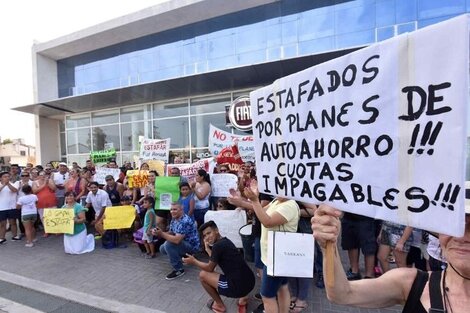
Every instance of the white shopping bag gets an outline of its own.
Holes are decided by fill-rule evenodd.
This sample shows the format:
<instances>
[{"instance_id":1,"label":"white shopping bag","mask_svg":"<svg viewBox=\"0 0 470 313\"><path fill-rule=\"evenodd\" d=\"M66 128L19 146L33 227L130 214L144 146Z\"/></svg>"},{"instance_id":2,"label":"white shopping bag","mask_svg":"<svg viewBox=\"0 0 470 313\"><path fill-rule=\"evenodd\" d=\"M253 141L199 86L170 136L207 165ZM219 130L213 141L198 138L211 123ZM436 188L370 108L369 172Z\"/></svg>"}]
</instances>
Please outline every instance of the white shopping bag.
<instances>
[{"instance_id":1,"label":"white shopping bag","mask_svg":"<svg viewBox=\"0 0 470 313\"><path fill-rule=\"evenodd\" d=\"M314 252L315 248L313 235L304 233L296 233L277 231L268 231L268 244L267 273L269 276L286 277L313 278L314 258Z\"/></svg>"}]
</instances>

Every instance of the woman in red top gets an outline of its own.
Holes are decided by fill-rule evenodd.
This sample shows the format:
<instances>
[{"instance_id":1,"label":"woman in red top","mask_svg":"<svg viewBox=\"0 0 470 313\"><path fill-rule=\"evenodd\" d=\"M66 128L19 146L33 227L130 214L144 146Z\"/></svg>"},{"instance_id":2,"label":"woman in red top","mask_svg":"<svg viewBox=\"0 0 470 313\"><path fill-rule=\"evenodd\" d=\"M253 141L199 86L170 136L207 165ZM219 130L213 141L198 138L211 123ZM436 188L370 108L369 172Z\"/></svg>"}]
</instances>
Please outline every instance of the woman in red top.
<instances>
[{"instance_id":1,"label":"woman in red top","mask_svg":"<svg viewBox=\"0 0 470 313\"><path fill-rule=\"evenodd\" d=\"M40 171L38 174L38 178L33 183L33 193L37 195L38 199L37 206L40 217L43 223L43 213L45 208L56 208L56 200L55 191L56 187L53 180L47 177L45 171ZM45 232L44 237L47 237L47 234Z\"/></svg>"}]
</instances>

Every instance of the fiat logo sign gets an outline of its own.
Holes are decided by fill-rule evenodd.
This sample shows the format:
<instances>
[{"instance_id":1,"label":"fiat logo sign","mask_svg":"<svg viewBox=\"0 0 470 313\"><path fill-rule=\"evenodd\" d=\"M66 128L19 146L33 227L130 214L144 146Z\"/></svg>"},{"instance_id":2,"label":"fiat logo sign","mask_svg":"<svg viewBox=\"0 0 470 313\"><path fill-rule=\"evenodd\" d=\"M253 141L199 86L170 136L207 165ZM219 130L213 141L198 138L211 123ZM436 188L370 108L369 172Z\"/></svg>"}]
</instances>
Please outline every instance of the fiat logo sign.
<instances>
[{"instance_id":1,"label":"fiat logo sign","mask_svg":"<svg viewBox=\"0 0 470 313\"><path fill-rule=\"evenodd\" d=\"M247 96L241 96L233 101L230 106L229 113L229 119L233 127L239 130L244 131L250 131L252 128L252 122L251 113L250 98Z\"/></svg>"}]
</instances>

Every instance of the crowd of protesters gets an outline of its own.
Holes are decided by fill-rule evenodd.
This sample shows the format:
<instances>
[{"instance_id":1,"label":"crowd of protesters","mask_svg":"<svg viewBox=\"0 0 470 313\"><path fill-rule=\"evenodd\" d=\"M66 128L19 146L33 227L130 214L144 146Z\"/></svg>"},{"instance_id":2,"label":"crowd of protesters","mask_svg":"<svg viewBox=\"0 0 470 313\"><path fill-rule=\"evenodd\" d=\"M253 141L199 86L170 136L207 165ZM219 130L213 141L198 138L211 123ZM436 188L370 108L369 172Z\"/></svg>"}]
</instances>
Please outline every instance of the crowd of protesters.
<instances>
[{"instance_id":1,"label":"crowd of protesters","mask_svg":"<svg viewBox=\"0 0 470 313\"><path fill-rule=\"evenodd\" d=\"M254 266L257 276L261 281L261 290L253 296L263 302L255 312L302 312L307 308L307 299L312 281L319 288L324 288L322 269L322 250L316 244L315 263L316 279L271 277L267 273L266 265L267 243L267 232L282 227L284 231L312 233L310 221L318 207L257 192L255 164L247 162L234 172L230 164L218 164L213 173L199 169L194 180L180 177L180 199L172 204L170 211L154 210L155 182L158 172L150 170L147 185L141 188L129 188L125 172L134 168L128 161L123 165L118 180L108 174L103 185L93 180L97 168L89 159L83 167L74 162L70 167L62 161L55 169L50 162L44 166L29 164L23 168L13 163L8 171L0 173L0 246L7 242L5 233L11 231L11 241L24 241L27 248L33 248L38 239L37 232L48 238L41 224L45 208L72 208L75 213L73 234L64 235L64 248L66 253L75 254L90 252L95 248L95 240L104 239L106 232L103 227L106 207L132 204L136 210L136 219L131 232L141 232L144 258L153 259L157 252L167 256L174 270L165 277L170 281L184 275L183 264L194 265L201 269L201 284L211 297L208 306L213 312L225 312L226 308L220 295L239 298L239 312L245 312L249 294L256 284L250 279L252 272L241 255L254 255ZM350 267L346 272L346 279L350 281L377 277L390 270L390 263L395 263L397 267L414 267L424 270L445 268L445 260L439 248L436 237L420 230L353 214L347 213L341 217L341 246L348 253ZM214 223L204 223L204 215L210 210L232 210L236 208L246 210L252 227L253 251L239 251ZM239 176L238 190L231 190L228 198L212 197L211 174L229 173ZM199 252L209 255L209 263L202 262L195 257ZM181 176L178 167L172 167L168 176ZM116 161L111 159L104 167L118 168ZM364 254L364 273L360 271L360 253ZM214 273L217 264L223 269L223 274ZM148 164L142 163L139 169L149 171ZM236 277L247 277L242 282Z\"/></svg>"}]
</instances>

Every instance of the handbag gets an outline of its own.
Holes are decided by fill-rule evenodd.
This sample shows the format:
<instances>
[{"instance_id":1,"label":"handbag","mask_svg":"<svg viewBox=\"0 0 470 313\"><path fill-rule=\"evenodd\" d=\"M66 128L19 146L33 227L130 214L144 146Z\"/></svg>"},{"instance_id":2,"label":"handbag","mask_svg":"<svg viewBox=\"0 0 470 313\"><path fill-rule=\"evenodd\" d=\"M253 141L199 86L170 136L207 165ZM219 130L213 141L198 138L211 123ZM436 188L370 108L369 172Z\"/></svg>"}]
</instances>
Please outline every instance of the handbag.
<instances>
[{"instance_id":1,"label":"handbag","mask_svg":"<svg viewBox=\"0 0 470 313\"><path fill-rule=\"evenodd\" d=\"M312 234L286 232L280 231L268 231L268 240L267 271L268 276L282 277L313 278L314 256L314 252L315 248L314 239Z\"/></svg>"}]
</instances>

